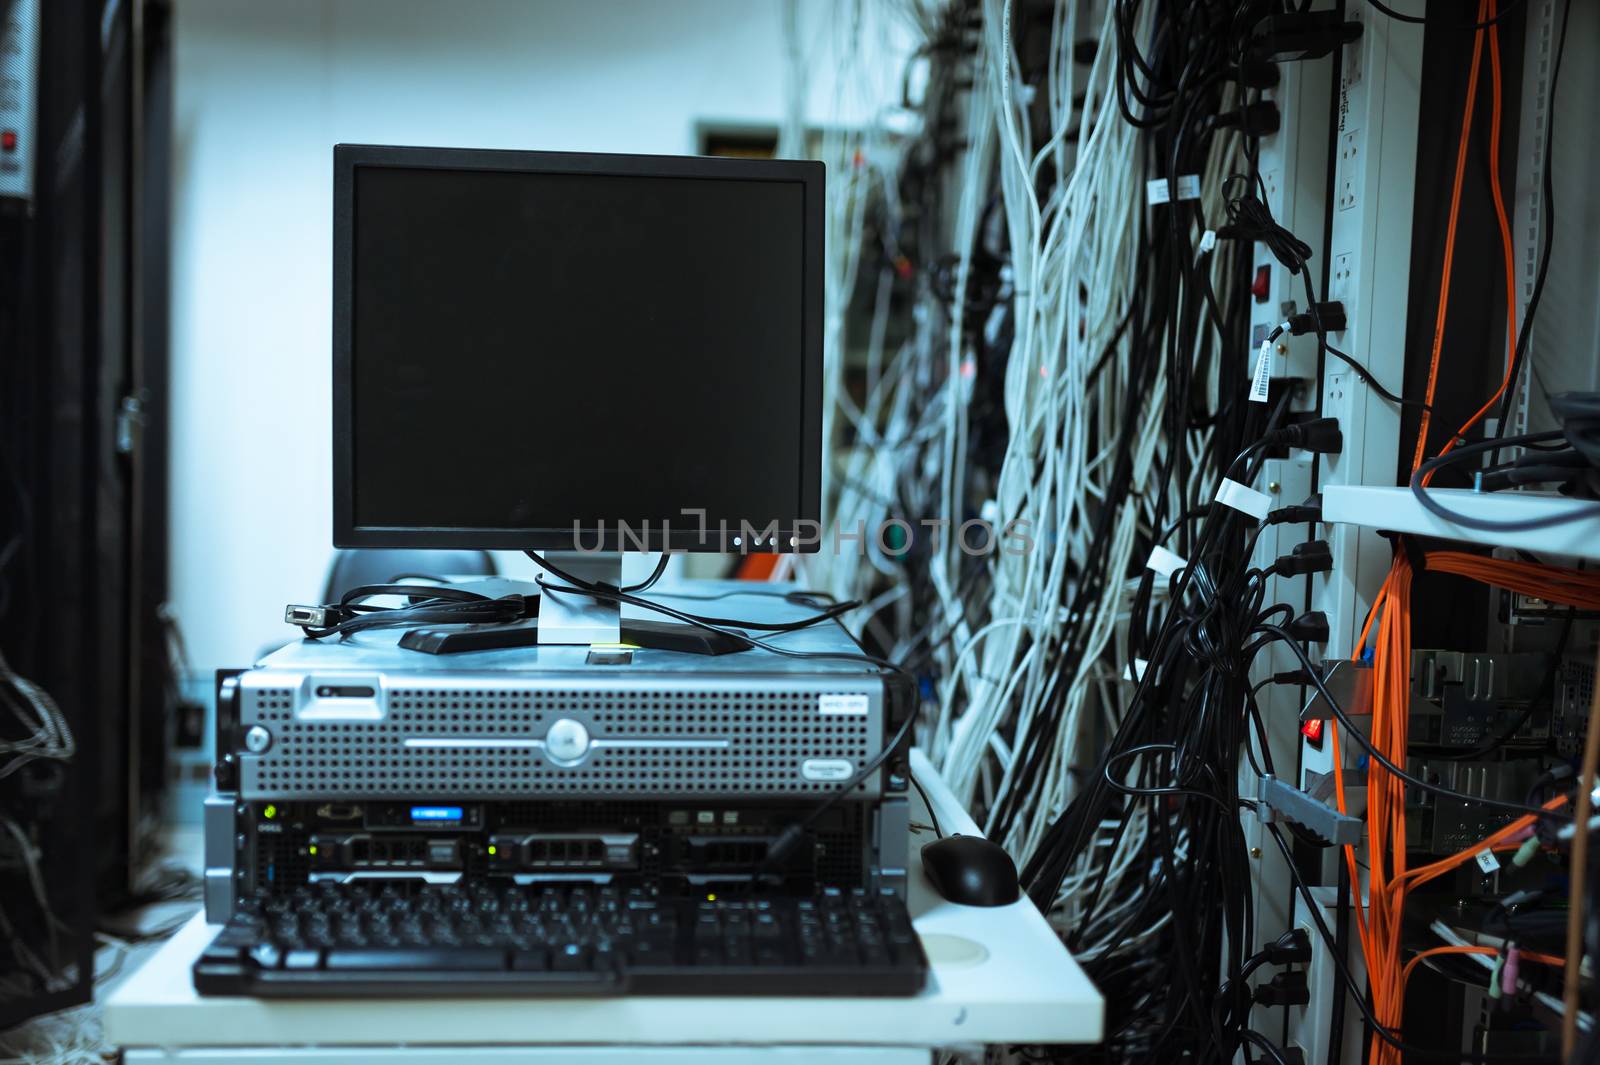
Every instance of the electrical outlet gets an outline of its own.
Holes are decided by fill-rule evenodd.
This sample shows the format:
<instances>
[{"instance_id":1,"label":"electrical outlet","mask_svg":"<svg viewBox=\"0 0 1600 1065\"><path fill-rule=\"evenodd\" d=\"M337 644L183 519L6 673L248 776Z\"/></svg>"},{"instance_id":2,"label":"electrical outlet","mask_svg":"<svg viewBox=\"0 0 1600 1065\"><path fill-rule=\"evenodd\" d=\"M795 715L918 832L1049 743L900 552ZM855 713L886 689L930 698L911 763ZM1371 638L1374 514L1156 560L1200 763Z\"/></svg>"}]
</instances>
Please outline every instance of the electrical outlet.
<instances>
[{"instance_id":1,"label":"electrical outlet","mask_svg":"<svg viewBox=\"0 0 1600 1065\"><path fill-rule=\"evenodd\" d=\"M1275 217L1281 217L1283 212L1281 200L1282 174L1278 168L1272 168L1262 172L1261 177L1266 190L1267 206Z\"/></svg>"},{"instance_id":2,"label":"electrical outlet","mask_svg":"<svg viewBox=\"0 0 1600 1065\"><path fill-rule=\"evenodd\" d=\"M1338 418L1342 427L1352 425L1352 408L1353 400L1349 374L1342 372L1327 372L1324 378L1321 412L1322 416ZM1342 484L1347 482L1341 469L1341 454L1322 455L1324 482Z\"/></svg>"},{"instance_id":3,"label":"electrical outlet","mask_svg":"<svg viewBox=\"0 0 1600 1065\"><path fill-rule=\"evenodd\" d=\"M1337 167L1340 178L1339 188L1336 204L1340 210L1346 210L1354 207L1357 201L1356 188L1356 176L1359 164L1359 134L1354 131L1347 131L1340 134L1339 141L1339 158Z\"/></svg>"},{"instance_id":4,"label":"electrical outlet","mask_svg":"<svg viewBox=\"0 0 1600 1065\"><path fill-rule=\"evenodd\" d=\"M1349 292L1351 275L1353 267L1353 253L1346 252L1335 255L1329 285L1329 299L1345 303L1348 314L1350 306Z\"/></svg>"},{"instance_id":5,"label":"electrical outlet","mask_svg":"<svg viewBox=\"0 0 1600 1065\"><path fill-rule=\"evenodd\" d=\"M1326 375L1326 382L1324 392L1325 411L1328 406L1343 406L1347 400L1348 386L1348 379L1345 373L1331 373Z\"/></svg>"},{"instance_id":6,"label":"electrical outlet","mask_svg":"<svg viewBox=\"0 0 1600 1065\"><path fill-rule=\"evenodd\" d=\"M1344 54L1342 78L1342 88L1346 92L1360 83L1362 76L1362 48L1358 46L1341 49ZM1360 5L1354 5L1347 14L1347 18L1359 24L1362 20L1362 10Z\"/></svg>"}]
</instances>

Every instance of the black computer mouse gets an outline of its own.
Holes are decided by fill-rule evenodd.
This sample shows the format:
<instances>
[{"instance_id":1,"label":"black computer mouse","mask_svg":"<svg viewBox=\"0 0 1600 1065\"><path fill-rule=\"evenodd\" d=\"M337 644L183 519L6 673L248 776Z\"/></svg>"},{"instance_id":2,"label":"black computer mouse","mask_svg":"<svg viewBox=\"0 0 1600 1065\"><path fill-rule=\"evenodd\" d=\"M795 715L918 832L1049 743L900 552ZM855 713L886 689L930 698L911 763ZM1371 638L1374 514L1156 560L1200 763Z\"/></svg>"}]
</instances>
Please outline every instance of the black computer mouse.
<instances>
[{"instance_id":1,"label":"black computer mouse","mask_svg":"<svg viewBox=\"0 0 1600 1065\"><path fill-rule=\"evenodd\" d=\"M1013 860L1001 846L981 837L955 834L947 836L923 846L921 852L924 872L942 897L954 903L976 906L1001 906L1017 901L1020 896L1018 873Z\"/></svg>"}]
</instances>

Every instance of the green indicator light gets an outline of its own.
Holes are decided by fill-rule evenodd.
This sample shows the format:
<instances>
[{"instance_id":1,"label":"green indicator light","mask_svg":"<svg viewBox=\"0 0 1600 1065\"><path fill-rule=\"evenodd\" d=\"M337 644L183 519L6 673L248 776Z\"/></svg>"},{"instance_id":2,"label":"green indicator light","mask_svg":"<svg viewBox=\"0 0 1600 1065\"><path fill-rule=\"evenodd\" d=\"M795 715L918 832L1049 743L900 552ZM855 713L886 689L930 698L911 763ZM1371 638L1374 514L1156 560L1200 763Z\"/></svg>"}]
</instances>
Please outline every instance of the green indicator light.
<instances>
[{"instance_id":1,"label":"green indicator light","mask_svg":"<svg viewBox=\"0 0 1600 1065\"><path fill-rule=\"evenodd\" d=\"M308 853L311 855L315 855L319 852L317 846L313 845L308 848Z\"/></svg>"},{"instance_id":2,"label":"green indicator light","mask_svg":"<svg viewBox=\"0 0 1600 1065\"><path fill-rule=\"evenodd\" d=\"M273 819L277 816L278 808L273 804L268 804L263 811L263 816L269 820Z\"/></svg>"},{"instance_id":3,"label":"green indicator light","mask_svg":"<svg viewBox=\"0 0 1600 1065\"><path fill-rule=\"evenodd\" d=\"M487 853L491 856L497 855L497 847L494 845L489 845L487 849Z\"/></svg>"}]
</instances>

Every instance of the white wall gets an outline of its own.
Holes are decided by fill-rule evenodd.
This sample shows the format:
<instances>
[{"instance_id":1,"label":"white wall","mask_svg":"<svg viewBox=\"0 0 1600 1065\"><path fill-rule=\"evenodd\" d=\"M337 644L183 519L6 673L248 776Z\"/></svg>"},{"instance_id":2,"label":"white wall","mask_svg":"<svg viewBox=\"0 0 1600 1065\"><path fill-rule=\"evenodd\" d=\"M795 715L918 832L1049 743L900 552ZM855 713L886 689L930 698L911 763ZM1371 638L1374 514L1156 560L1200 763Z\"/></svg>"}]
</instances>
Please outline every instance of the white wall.
<instances>
[{"instance_id":1,"label":"white wall","mask_svg":"<svg viewBox=\"0 0 1600 1065\"><path fill-rule=\"evenodd\" d=\"M670 153L692 152L696 119L779 124L784 111L784 48L778 0L479 0L447 3L406 0L177 0L173 263L172 600L197 672L248 664L262 647L294 635L281 621L284 603L319 597L331 549L330 402L331 146L339 142ZM830 115L828 3L802 4L813 116Z\"/></svg>"}]
</instances>

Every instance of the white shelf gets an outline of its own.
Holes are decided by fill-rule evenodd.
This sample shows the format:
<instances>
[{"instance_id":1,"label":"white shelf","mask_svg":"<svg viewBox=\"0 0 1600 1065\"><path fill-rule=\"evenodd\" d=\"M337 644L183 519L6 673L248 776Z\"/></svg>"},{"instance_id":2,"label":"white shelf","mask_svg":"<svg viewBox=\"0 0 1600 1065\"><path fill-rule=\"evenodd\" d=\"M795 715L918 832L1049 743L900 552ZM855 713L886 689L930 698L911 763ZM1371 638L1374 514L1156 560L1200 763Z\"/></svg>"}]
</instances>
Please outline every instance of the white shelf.
<instances>
[{"instance_id":1,"label":"white shelf","mask_svg":"<svg viewBox=\"0 0 1600 1065\"><path fill-rule=\"evenodd\" d=\"M1323 520L1473 543L1600 560L1600 508L1594 502L1541 493L1516 492L1480 493L1465 489L1429 489L1429 496L1456 513L1494 521L1516 521L1553 515L1586 512L1590 515L1550 527L1519 531L1483 530L1466 528L1436 516L1419 503L1409 487L1357 486L1326 486L1322 492Z\"/></svg>"}]
</instances>

